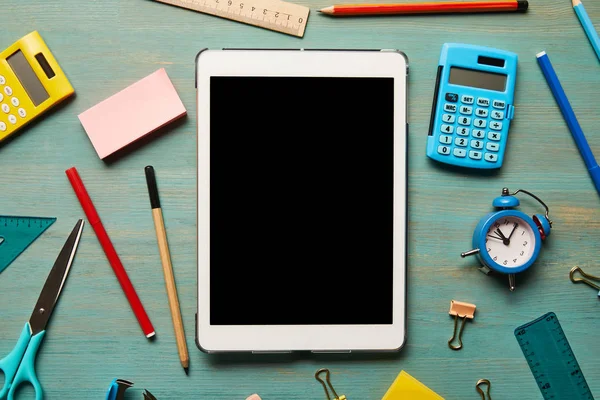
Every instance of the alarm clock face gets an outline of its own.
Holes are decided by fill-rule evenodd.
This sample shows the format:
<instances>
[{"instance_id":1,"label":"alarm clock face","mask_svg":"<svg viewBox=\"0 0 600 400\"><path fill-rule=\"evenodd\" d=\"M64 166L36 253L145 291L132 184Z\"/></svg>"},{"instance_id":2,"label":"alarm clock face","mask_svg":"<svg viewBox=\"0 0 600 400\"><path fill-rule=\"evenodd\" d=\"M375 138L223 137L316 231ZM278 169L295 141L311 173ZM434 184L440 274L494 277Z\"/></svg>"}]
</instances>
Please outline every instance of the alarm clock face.
<instances>
[{"instance_id":1,"label":"alarm clock face","mask_svg":"<svg viewBox=\"0 0 600 400\"><path fill-rule=\"evenodd\" d=\"M495 220L487 230L485 242L487 253L492 261L505 269L518 268L523 266L531 260L535 253L537 237L531 225L523 219L516 216L504 216Z\"/></svg>"}]
</instances>

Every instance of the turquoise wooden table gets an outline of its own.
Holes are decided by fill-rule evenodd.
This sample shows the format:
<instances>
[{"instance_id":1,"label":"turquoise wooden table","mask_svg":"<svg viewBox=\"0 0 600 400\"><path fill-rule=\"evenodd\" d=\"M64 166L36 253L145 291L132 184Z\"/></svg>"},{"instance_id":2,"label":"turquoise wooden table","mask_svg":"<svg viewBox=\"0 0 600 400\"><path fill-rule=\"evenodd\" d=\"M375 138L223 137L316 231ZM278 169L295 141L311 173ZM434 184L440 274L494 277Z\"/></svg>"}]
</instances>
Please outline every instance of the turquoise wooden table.
<instances>
[{"instance_id":1,"label":"turquoise wooden table","mask_svg":"<svg viewBox=\"0 0 600 400\"><path fill-rule=\"evenodd\" d=\"M117 376L136 382L128 398L141 399L141 388L147 388L160 399L242 400L255 391L266 400L320 400L326 397L312 375L321 366L332 369L334 386L351 400L380 399L402 368L448 399L480 399L473 386L479 378L491 379L493 399L541 399L541 395L512 332L514 328L552 310L558 315L593 393L600 397L600 305L594 289L568 281L568 272L574 264L600 276L597 245L600 240L600 202L572 138L536 63L536 52L547 50L596 154L600 158L598 107L600 103L600 65L568 0L532 0L527 14L392 17L332 19L313 11L331 3L314 0L297 0L312 9L305 36L301 39L145 0L60 1L2 0L0 43L2 49L34 29L39 31L60 62L78 95L0 149L0 214L54 216L59 220L0 276L0 356L10 351L30 313L60 247L82 211L63 171L76 165L158 333L155 342L146 341L90 226L86 226L75 262L37 360L38 373L48 400L103 399L110 381ZM213 357L198 351L193 340L196 297L196 158L194 57L203 47L368 48L396 48L405 51L410 61L409 107L410 129L408 343L398 355ZM436 165L424 156L437 62L441 46L446 40L491 46L516 52L520 56L516 98L516 117L511 130L504 168L494 174L470 173ZM77 118L79 113L162 66L167 70L188 111L187 119L109 164L99 160ZM470 249L472 229L504 186L531 190L547 202L555 225L538 261L527 275L518 277L516 292L510 294L505 279L487 277L477 270L476 259L460 259L460 253ZM191 358L189 376L185 375L179 364L143 170L150 163L156 168ZM464 349L456 353L446 347L454 324L447 311L452 298L477 304L477 314L464 331ZM600 2L589 0L585 3L592 20L600 24ZM542 211L528 199L521 206L529 214ZM353 296L341 287L335 295ZM309 116L306 127L318 122ZM322 293L323 300L334 293Z\"/></svg>"}]
</instances>

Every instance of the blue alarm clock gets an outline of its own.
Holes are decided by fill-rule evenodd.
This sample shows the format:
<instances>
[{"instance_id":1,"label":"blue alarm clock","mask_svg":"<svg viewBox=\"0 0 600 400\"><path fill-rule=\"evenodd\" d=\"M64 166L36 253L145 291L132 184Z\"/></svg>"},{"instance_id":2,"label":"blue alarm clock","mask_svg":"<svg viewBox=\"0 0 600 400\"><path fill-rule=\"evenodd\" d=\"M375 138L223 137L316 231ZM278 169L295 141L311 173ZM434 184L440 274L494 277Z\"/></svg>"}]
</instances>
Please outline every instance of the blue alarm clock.
<instances>
[{"instance_id":1,"label":"blue alarm clock","mask_svg":"<svg viewBox=\"0 0 600 400\"><path fill-rule=\"evenodd\" d=\"M552 223L549 217L549 210L547 206L539 197L528 191L520 189L511 194L507 188L503 188L501 196L494 199L492 204L497 210L486 215L480 220L475 229L473 236L473 250L461 254L462 258L472 255L477 255L483 267L479 269L486 274L492 271L508 275L510 291L515 291L515 274L525 271L535 262L540 253L542 242L550 234ZM515 197L518 193L525 193L541 203L545 209L545 214L536 214L530 217L523 212L516 209L520 204L519 198Z\"/></svg>"},{"instance_id":2,"label":"blue alarm clock","mask_svg":"<svg viewBox=\"0 0 600 400\"><path fill-rule=\"evenodd\" d=\"M517 72L518 56L514 53L487 47L453 43L447 43L443 45L439 61L427 143L427 156L439 162L470 168L485 169L496 169L502 166L511 121L514 115L514 95Z\"/></svg>"}]
</instances>

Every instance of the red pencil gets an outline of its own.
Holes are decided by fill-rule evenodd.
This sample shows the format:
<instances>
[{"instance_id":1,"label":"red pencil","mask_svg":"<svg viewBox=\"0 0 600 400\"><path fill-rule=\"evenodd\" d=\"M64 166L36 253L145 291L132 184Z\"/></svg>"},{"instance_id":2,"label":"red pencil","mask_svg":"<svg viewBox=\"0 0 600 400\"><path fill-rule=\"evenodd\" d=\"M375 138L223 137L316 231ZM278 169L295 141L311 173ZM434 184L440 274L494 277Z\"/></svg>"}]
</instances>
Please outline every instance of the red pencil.
<instances>
[{"instance_id":1,"label":"red pencil","mask_svg":"<svg viewBox=\"0 0 600 400\"><path fill-rule=\"evenodd\" d=\"M155 330L125 270L113 245L103 225L88 193L75 167L73 167L65 171L67 176L87 217L89 223L93 228L111 266L114 271L125 294L142 329L147 338L155 337Z\"/></svg>"},{"instance_id":2,"label":"red pencil","mask_svg":"<svg viewBox=\"0 0 600 400\"><path fill-rule=\"evenodd\" d=\"M374 15L389 14L420 14L461 13L496 12L525 12L528 8L528 0L492 0L490 1L459 1L437 2L411 3L385 4L345 4L335 5L321 9L320 12L331 15L338 16Z\"/></svg>"}]
</instances>

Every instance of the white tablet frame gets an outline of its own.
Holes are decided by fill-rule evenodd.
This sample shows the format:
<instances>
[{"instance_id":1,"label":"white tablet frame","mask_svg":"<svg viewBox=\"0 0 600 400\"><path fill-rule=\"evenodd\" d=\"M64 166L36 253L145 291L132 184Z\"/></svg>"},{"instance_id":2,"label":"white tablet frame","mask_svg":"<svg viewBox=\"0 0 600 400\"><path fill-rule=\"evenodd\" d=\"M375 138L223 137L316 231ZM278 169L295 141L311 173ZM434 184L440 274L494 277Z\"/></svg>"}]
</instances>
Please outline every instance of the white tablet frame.
<instances>
[{"instance_id":1,"label":"white tablet frame","mask_svg":"<svg viewBox=\"0 0 600 400\"><path fill-rule=\"evenodd\" d=\"M203 50L198 55L196 61L198 168L197 174L198 284L198 308L196 318L196 343L201 350L207 352L273 352L308 351L321 352L376 351L397 351L404 345L406 336L406 323L407 163L407 88L408 60L404 54L395 50L368 51L346 50L269 50L234 49L230 50ZM384 77L394 77L394 232L393 323L389 325L252 325L219 326L210 325L210 253L210 76ZM321 299L315 299L313 306L327 308L327 299L331 296L353 296L341 287L322 294Z\"/></svg>"}]
</instances>

